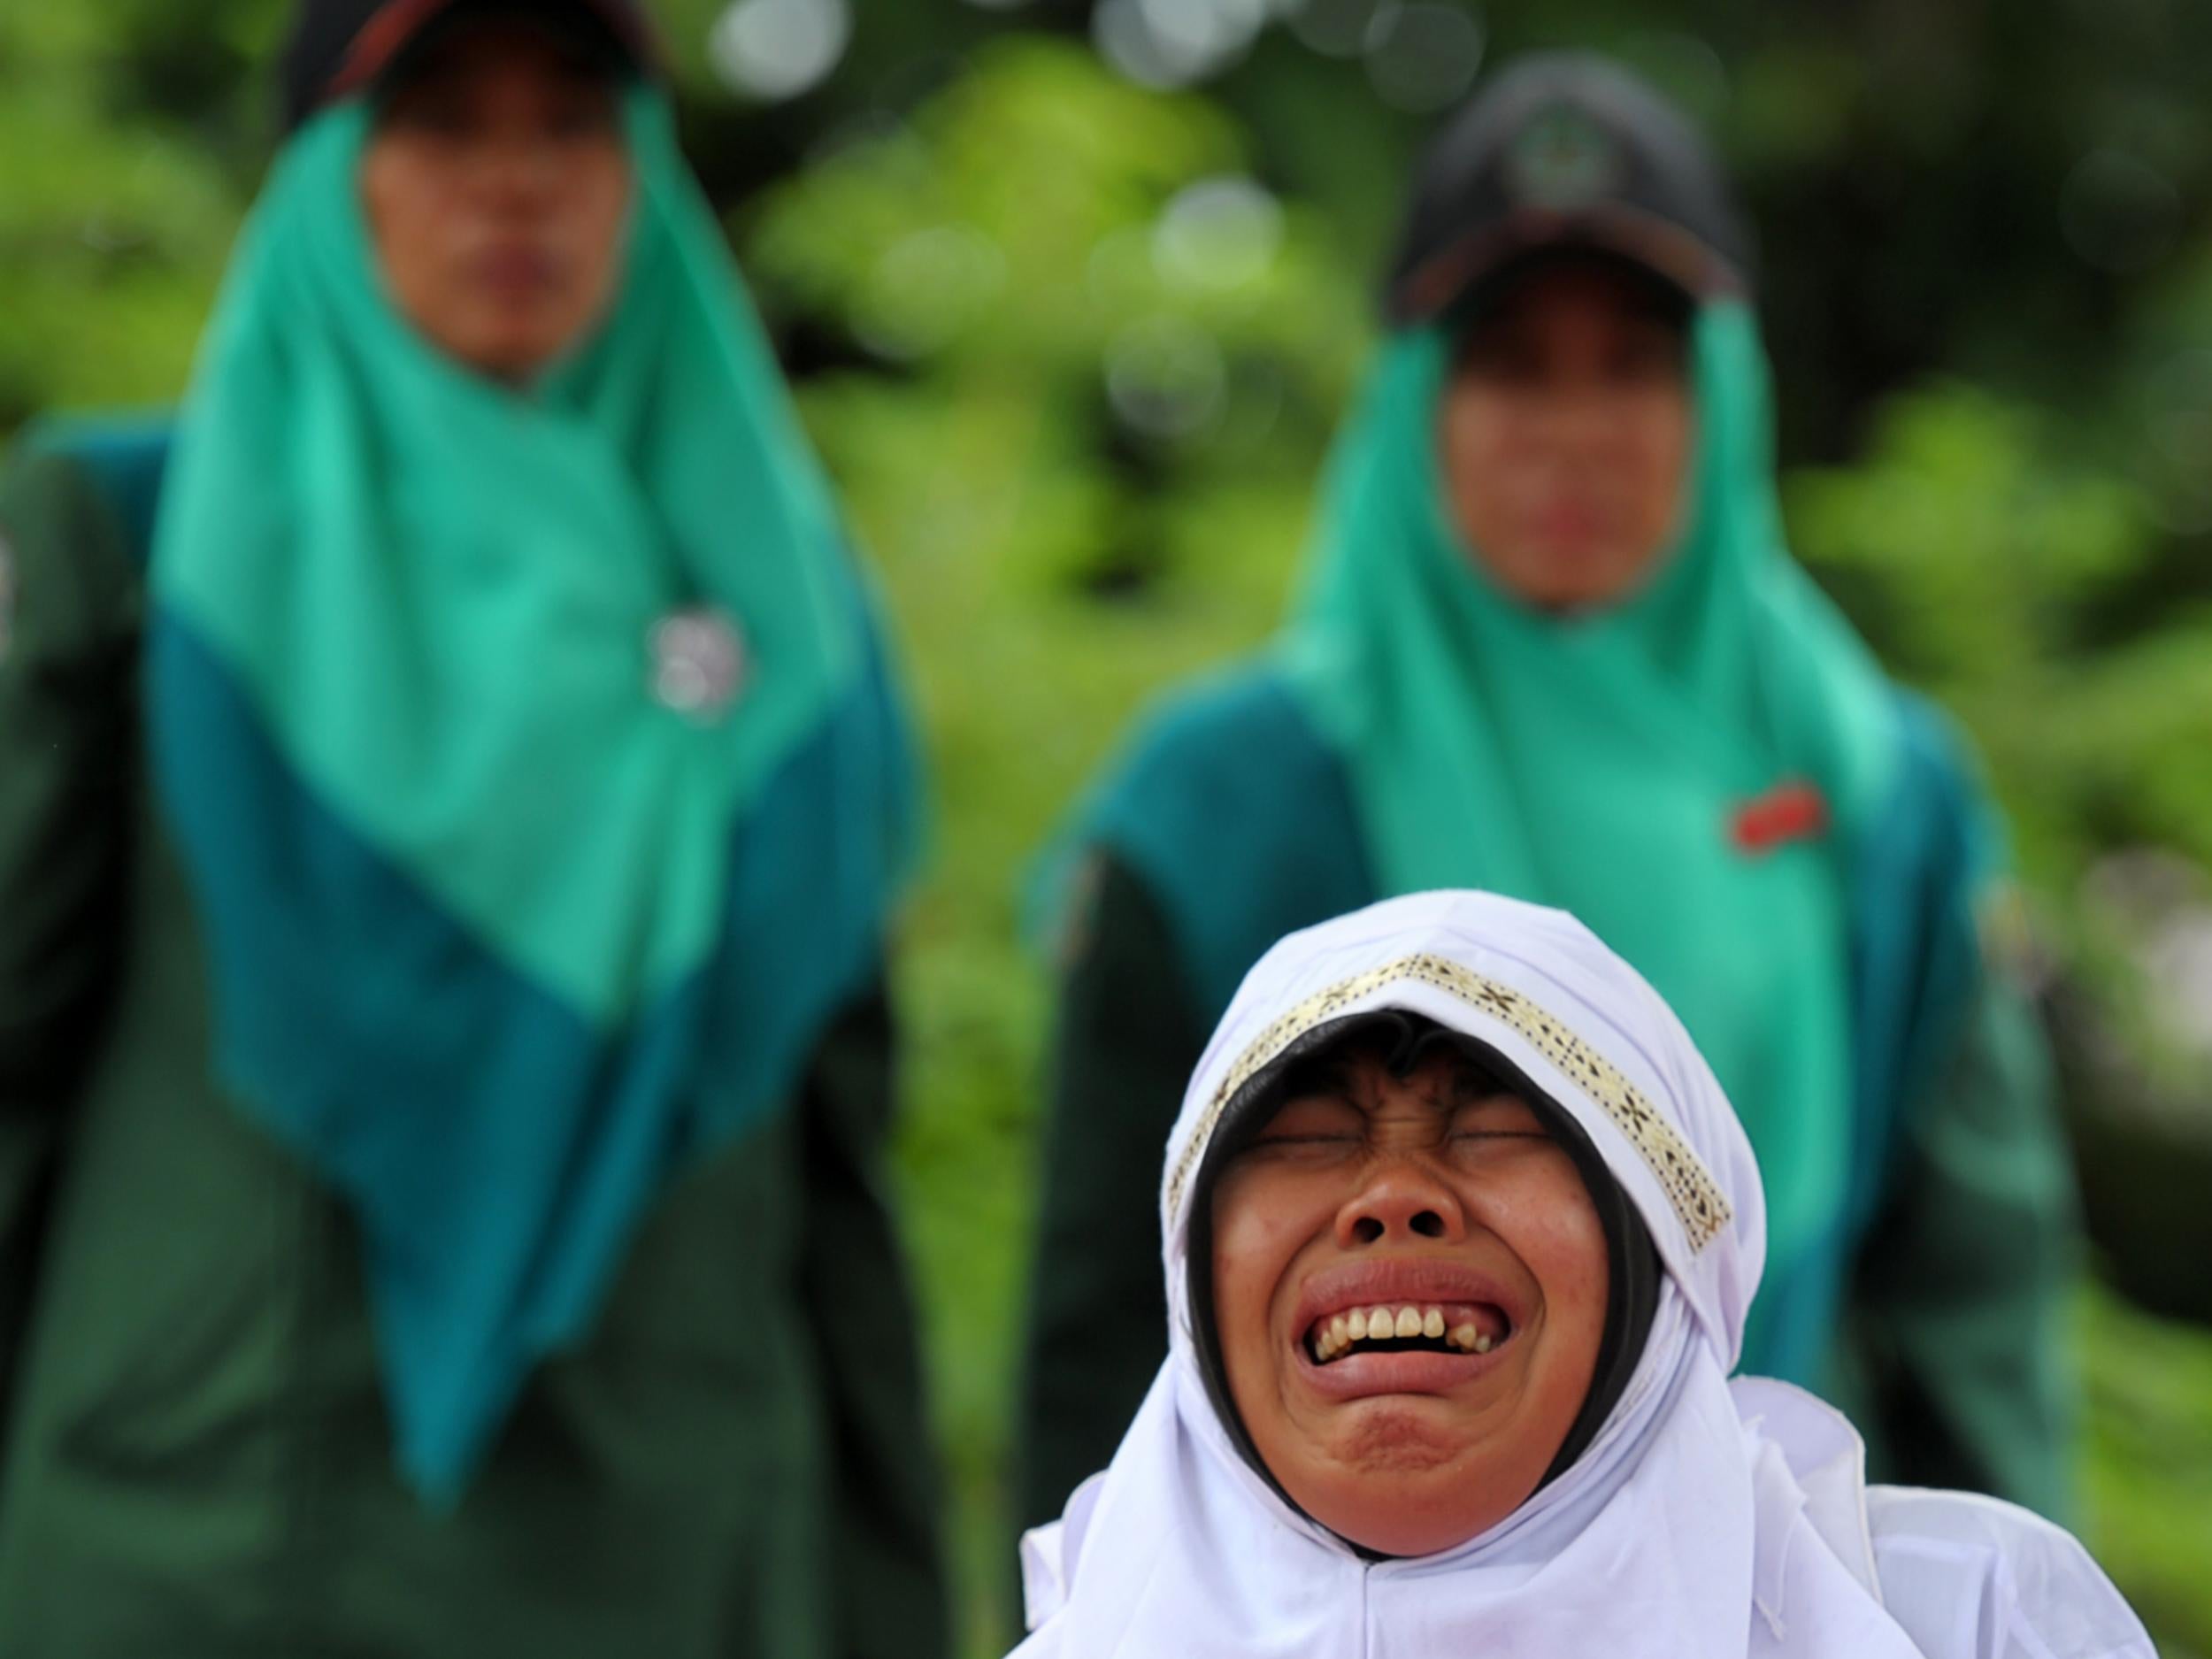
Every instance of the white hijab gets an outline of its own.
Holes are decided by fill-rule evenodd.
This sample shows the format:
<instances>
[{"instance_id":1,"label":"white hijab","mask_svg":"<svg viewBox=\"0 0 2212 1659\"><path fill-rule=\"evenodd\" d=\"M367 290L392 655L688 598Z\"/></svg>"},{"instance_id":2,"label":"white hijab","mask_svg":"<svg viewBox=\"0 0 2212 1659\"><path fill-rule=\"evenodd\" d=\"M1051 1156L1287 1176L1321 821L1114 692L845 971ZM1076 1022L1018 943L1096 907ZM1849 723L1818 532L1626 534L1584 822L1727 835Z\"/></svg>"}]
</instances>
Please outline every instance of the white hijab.
<instances>
[{"instance_id":1,"label":"white hijab","mask_svg":"<svg viewBox=\"0 0 2212 1659\"><path fill-rule=\"evenodd\" d=\"M1249 973L1199 1064L1169 1143L1162 1204L1171 1351L1110 1469L1079 1489L1062 1521L1031 1534L1023 1546L1033 1631L1017 1659L1202 1659L1235 1655L1284 1659L1776 1655L1895 1659L2011 1653L2154 1659L2139 1625L2070 1538L2010 1507L1970 1498L1893 1509L1913 1517L1899 1540L1966 1553L1916 1577L1932 1586L1911 1609L1884 1605L1892 1550L1876 1548L1856 1434L1828 1408L1779 1383L1728 1380L1763 1260L1764 1207L1754 1154L1727 1101L1679 1021L1635 972L1565 914L1486 895L1443 892L1394 900L1283 940ZM1192 1181L1225 1108L1251 1076L1296 1039L1328 1021L1383 1008L1414 1011L1493 1048L1577 1120L1644 1220L1665 1269L1660 1300L1642 1358L1600 1434L1572 1466L1489 1532L1434 1556L1370 1562L1285 1502L1241 1458L1208 1399L1191 1335L1186 1268ZM2015 1647L1959 1623L2025 1548L2039 1590L2003 1603L2036 1643ZM2062 1631L2036 1610L2055 1605Z\"/></svg>"}]
</instances>

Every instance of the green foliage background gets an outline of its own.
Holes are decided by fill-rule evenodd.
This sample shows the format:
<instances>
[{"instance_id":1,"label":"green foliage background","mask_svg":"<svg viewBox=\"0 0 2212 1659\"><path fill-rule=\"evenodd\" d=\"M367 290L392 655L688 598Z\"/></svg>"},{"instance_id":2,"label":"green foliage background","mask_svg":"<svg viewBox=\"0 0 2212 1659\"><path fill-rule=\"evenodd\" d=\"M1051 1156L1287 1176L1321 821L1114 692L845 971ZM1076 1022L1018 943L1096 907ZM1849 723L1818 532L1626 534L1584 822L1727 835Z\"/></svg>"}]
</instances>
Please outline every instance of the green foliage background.
<instances>
[{"instance_id":1,"label":"green foliage background","mask_svg":"<svg viewBox=\"0 0 2212 1659\"><path fill-rule=\"evenodd\" d=\"M937 851L907 923L901 983L914 1068L900 1168L929 1320L936 1406L951 1467L971 1651L1001 1651L1008 1571L1001 1488L1048 973L1021 942L1024 872L1138 708L1164 686L1263 636L1294 576L1315 473L1373 333L1371 288L1422 122L1379 101L1356 64L1313 53L1279 27L1205 93L1158 94L1117 79L1087 48L1077 0L1010 14L947 0L861 0L852 49L826 87L788 105L749 108L714 90L702 50L719 0L666 0L689 141L801 382L803 406L895 602L933 746ZM1767 323L1783 386L1786 503L1794 544L1903 675L1941 696L1975 730L2008 807L2062 1032L2104 1275L2150 1306L2212 1320L2200 1176L2212 1176L2212 1084L2202 1050L2160 999L2157 931L2212 887L2212 11L2171 0L2016 0L2004 7L1557 2L1540 19L1489 19L1493 58L1530 43L1588 43L1628 56L1707 119L1738 167L1765 234ZM173 399L269 142L265 70L282 0L0 0L0 434L40 411ZM2085 1524L2173 1655L2212 1655L2212 1337L2085 1282L2078 1334L2085 1377ZM2165 884L2147 907L2121 874L2150 859Z\"/></svg>"}]
</instances>

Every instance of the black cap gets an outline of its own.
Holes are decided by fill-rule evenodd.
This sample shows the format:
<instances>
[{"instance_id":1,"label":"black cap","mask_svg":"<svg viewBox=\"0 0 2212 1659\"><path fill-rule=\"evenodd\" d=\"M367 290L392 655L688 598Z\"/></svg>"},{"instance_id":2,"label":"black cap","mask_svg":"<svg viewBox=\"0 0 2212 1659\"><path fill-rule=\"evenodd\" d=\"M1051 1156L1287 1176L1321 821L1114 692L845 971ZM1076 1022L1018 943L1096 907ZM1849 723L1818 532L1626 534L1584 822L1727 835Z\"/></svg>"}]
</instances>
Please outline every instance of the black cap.
<instances>
[{"instance_id":1,"label":"black cap","mask_svg":"<svg viewBox=\"0 0 2212 1659\"><path fill-rule=\"evenodd\" d=\"M1586 247L1628 258L1697 300L1750 291L1755 259L1752 236L1714 155L1693 125L1648 86L1617 64L1596 55L1561 53L1526 57L1489 82L1447 123L1423 158L1385 300L1391 320L1401 326L1426 321L1449 309L1478 280L1519 256L1550 248Z\"/></svg>"},{"instance_id":2,"label":"black cap","mask_svg":"<svg viewBox=\"0 0 2212 1659\"><path fill-rule=\"evenodd\" d=\"M655 73L659 59L651 25L638 0L301 0L280 68L282 121L288 132L324 104L379 82L440 27L465 15L490 13L532 18L582 42L593 53L630 73Z\"/></svg>"}]
</instances>

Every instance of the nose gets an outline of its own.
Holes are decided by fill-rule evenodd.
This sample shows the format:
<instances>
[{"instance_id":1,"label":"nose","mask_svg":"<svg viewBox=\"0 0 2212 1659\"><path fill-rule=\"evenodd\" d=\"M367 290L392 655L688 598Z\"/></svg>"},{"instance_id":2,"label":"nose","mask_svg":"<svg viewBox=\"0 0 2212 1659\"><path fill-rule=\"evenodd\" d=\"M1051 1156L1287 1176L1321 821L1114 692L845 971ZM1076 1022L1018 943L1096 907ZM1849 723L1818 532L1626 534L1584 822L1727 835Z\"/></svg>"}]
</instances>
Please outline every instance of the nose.
<instances>
[{"instance_id":1,"label":"nose","mask_svg":"<svg viewBox=\"0 0 2212 1659\"><path fill-rule=\"evenodd\" d=\"M1550 443L1571 449L1603 448L1619 431L1621 422L1616 403L1602 388L1579 382L1553 388L1540 402L1531 427Z\"/></svg>"},{"instance_id":2,"label":"nose","mask_svg":"<svg viewBox=\"0 0 2212 1659\"><path fill-rule=\"evenodd\" d=\"M560 149L534 132L503 132L495 135L480 151L477 180L487 203L506 211L533 212L558 194L564 181Z\"/></svg>"},{"instance_id":3,"label":"nose","mask_svg":"<svg viewBox=\"0 0 2212 1659\"><path fill-rule=\"evenodd\" d=\"M1463 1208L1449 1187L1416 1160L1396 1159L1379 1168L1338 1214L1335 1229L1337 1241L1345 1248L1419 1240L1453 1242L1466 1237L1467 1223Z\"/></svg>"}]
</instances>

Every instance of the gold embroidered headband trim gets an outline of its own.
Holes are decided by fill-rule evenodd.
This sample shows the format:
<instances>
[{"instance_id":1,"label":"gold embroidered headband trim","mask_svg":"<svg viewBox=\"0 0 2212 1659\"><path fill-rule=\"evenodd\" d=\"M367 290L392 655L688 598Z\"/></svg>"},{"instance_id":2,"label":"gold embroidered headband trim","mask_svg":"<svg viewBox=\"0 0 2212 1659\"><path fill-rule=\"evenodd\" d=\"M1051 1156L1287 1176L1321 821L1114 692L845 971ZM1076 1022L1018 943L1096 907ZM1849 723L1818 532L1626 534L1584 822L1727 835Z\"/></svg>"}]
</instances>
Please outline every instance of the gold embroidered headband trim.
<instances>
[{"instance_id":1,"label":"gold embroidered headband trim","mask_svg":"<svg viewBox=\"0 0 2212 1659\"><path fill-rule=\"evenodd\" d=\"M1228 1105L1245 1085L1299 1038L1333 1018L1346 1008L1393 982L1411 980L1440 989L1508 1025L1578 1085L1624 1134L1655 1176L1687 1233L1693 1252L1701 1251L1732 1219L1732 1213L1713 1177L1674 1129L1624 1075L1564 1025L1518 991L1443 957L1425 954L1405 957L1329 987L1286 1012L1253 1040L1218 1086L1170 1179L1169 1211L1179 1210L1187 1184Z\"/></svg>"}]
</instances>

